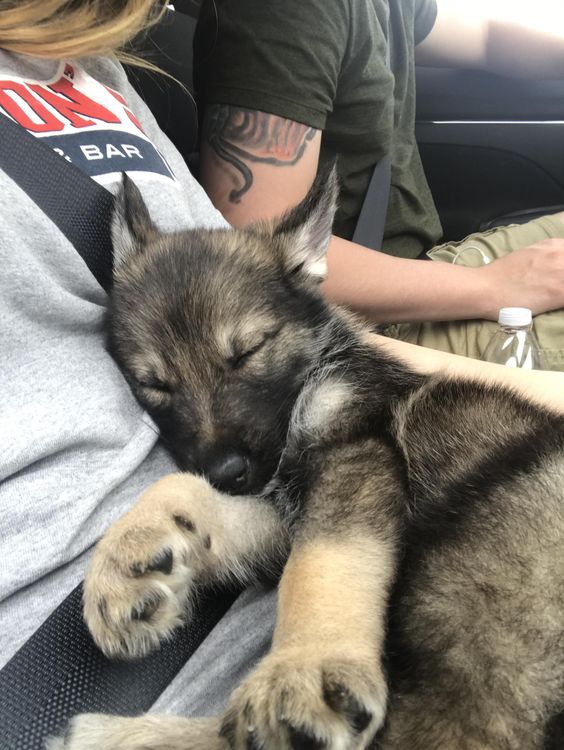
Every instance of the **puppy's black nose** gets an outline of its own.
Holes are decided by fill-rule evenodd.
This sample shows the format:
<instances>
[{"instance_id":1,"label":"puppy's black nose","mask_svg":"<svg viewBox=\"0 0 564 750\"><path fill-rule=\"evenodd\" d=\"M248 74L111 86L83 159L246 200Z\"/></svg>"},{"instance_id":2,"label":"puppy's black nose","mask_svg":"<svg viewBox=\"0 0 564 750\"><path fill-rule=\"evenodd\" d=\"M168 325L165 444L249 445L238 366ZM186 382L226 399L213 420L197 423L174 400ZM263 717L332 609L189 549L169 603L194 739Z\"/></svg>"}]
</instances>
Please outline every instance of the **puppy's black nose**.
<instances>
[{"instance_id":1,"label":"puppy's black nose","mask_svg":"<svg viewBox=\"0 0 564 750\"><path fill-rule=\"evenodd\" d=\"M249 476L249 461L245 456L235 453L226 453L208 465L206 475L210 483L218 489L231 494L236 494L245 492L247 488Z\"/></svg>"}]
</instances>

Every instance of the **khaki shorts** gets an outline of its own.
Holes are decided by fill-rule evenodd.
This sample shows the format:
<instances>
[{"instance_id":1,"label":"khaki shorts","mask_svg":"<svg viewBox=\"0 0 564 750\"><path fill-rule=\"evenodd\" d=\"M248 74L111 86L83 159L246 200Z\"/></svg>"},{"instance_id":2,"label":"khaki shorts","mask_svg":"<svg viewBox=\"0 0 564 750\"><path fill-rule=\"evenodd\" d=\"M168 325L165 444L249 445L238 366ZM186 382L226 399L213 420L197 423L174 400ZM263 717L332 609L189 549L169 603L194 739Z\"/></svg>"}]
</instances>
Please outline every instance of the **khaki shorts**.
<instances>
[{"instance_id":1,"label":"khaki shorts","mask_svg":"<svg viewBox=\"0 0 564 750\"><path fill-rule=\"evenodd\" d=\"M458 253L458 263L471 266L482 265L482 252L492 260L502 257L515 249L526 246L547 238L564 238L564 222L552 216L545 216L522 225L512 225L470 235L460 242L443 244L434 248L427 253L433 262L452 262ZM391 324L384 329L385 334L404 341L435 349L481 359L486 346L497 327L497 323L483 320ZM534 330L550 369L564 370L564 309L537 315L534 320Z\"/></svg>"}]
</instances>

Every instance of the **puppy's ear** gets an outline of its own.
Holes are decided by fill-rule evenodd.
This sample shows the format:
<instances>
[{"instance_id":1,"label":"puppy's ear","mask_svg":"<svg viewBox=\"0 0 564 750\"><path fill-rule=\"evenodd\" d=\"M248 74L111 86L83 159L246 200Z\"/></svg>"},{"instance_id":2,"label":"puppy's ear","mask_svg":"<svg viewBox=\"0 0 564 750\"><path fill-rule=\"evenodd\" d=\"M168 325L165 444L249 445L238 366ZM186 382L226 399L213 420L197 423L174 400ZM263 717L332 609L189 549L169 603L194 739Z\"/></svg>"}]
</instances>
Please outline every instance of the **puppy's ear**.
<instances>
[{"instance_id":1,"label":"puppy's ear","mask_svg":"<svg viewBox=\"0 0 564 750\"><path fill-rule=\"evenodd\" d=\"M299 275L307 281L319 283L326 277L327 271L326 255L332 232L332 228L337 205L338 185L336 168L334 164L329 170L324 170L319 174L305 199L293 209L282 217L278 224L274 227L273 236L282 240L285 266L288 272L294 275Z\"/></svg>"},{"instance_id":2,"label":"puppy's ear","mask_svg":"<svg viewBox=\"0 0 564 750\"><path fill-rule=\"evenodd\" d=\"M115 198L111 228L111 232L114 252L114 269L118 268L129 258L143 253L150 241L158 235L158 231L151 219L141 194L134 182L123 172L121 186Z\"/></svg>"}]
</instances>

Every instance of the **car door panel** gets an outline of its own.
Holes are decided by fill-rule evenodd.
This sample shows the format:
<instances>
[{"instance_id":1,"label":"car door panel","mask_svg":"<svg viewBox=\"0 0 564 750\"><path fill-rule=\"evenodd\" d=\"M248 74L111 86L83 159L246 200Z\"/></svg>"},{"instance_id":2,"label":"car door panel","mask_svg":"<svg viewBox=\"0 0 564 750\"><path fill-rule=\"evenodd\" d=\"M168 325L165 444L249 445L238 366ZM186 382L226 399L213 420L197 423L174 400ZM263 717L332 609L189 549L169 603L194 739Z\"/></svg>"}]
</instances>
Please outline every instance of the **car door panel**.
<instances>
[{"instance_id":1,"label":"car door panel","mask_svg":"<svg viewBox=\"0 0 564 750\"><path fill-rule=\"evenodd\" d=\"M540 214L564 207L564 81L516 81L480 72L429 68L418 68L417 136L424 166L443 224L445 235L448 239L458 239L507 214L535 210Z\"/></svg>"}]
</instances>

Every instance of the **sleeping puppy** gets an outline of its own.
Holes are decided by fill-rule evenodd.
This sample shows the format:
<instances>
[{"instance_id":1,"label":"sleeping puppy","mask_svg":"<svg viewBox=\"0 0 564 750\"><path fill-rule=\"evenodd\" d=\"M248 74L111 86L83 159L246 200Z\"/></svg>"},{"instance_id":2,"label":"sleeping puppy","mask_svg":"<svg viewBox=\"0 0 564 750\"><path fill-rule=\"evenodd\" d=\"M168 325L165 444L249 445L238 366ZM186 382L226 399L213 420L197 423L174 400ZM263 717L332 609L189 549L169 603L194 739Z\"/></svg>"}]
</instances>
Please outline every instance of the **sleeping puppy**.
<instances>
[{"instance_id":1,"label":"sleeping puppy","mask_svg":"<svg viewBox=\"0 0 564 750\"><path fill-rule=\"evenodd\" d=\"M329 305L319 292L337 197L335 175L318 182L303 204L277 222L240 230L195 230L165 236L156 229L134 184L126 178L117 203L114 230L117 264L111 310L111 349L138 399L152 416L185 473L167 477L154 485L98 545L85 585L85 618L97 643L108 656L135 657L149 653L190 613L190 602L198 587L234 577L248 583L265 567L284 566L279 588L278 619L271 652L235 692L224 716L216 719L79 717L52 747L74 750L194 750L320 748L334 750L539 750L543 749L550 721L564 709L564 420L501 388L416 374L367 342L365 326L347 313Z\"/></svg>"}]
</instances>

